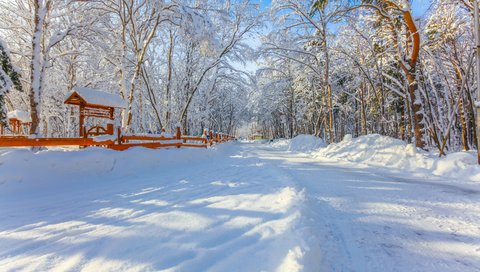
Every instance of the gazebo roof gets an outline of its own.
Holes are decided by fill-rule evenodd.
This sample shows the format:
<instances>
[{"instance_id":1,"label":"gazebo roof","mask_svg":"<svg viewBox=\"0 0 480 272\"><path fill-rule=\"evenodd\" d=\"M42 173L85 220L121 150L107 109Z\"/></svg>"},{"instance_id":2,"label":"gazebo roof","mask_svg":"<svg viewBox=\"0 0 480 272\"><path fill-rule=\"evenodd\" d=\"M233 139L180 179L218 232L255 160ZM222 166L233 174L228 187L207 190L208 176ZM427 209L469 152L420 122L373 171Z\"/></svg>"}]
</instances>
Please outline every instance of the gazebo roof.
<instances>
[{"instance_id":1,"label":"gazebo roof","mask_svg":"<svg viewBox=\"0 0 480 272\"><path fill-rule=\"evenodd\" d=\"M79 105L83 103L89 106L105 107L112 108L127 108L127 103L119 95L110 93L105 91L87 88L81 87L74 87L71 92L67 95L64 103L66 104Z\"/></svg>"},{"instance_id":2,"label":"gazebo roof","mask_svg":"<svg viewBox=\"0 0 480 272\"><path fill-rule=\"evenodd\" d=\"M31 121L31 116L29 112L20 110L15 110L7 113L7 118L10 119L16 119L22 122L23 123L30 123Z\"/></svg>"}]
</instances>

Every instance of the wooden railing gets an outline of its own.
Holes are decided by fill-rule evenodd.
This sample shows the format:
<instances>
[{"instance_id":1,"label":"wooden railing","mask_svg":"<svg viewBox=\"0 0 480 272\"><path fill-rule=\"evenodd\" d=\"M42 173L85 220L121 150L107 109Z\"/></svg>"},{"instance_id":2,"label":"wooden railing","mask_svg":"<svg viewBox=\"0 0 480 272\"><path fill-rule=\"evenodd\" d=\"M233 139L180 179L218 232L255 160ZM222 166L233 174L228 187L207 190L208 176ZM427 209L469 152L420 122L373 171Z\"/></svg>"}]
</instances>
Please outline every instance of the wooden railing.
<instances>
[{"instance_id":1,"label":"wooden railing","mask_svg":"<svg viewBox=\"0 0 480 272\"><path fill-rule=\"evenodd\" d=\"M92 138L28 138L20 136L6 136L8 137L0 136L0 147L23 147L46 146L109 146L114 144L113 140L100 141L96 141Z\"/></svg>"},{"instance_id":2,"label":"wooden railing","mask_svg":"<svg viewBox=\"0 0 480 272\"><path fill-rule=\"evenodd\" d=\"M183 147L206 148L216 143L220 143L235 139L235 136L220 133L208 132L204 131L202 137L182 135L179 127L177 129L175 136L155 135L122 135L121 131L119 128L115 140L114 138L102 140L100 138L29 138L25 136L0 136L0 147L23 147L46 146L77 146L81 147L96 146L104 147L115 150L125 150L129 148L139 146L149 148L176 147L178 148Z\"/></svg>"}]
</instances>

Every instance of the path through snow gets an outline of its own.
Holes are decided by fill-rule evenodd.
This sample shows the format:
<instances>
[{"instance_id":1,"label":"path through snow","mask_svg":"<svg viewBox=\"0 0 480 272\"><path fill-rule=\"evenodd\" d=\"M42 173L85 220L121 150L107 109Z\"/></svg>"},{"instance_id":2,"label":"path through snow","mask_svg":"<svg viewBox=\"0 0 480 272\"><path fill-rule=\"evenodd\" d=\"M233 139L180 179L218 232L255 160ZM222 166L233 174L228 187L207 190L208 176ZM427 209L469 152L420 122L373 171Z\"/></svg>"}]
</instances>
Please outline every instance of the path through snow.
<instances>
[{"instance_id":1,"label":"path through snow","mask_svg":"<svg viewBox=\"0 0 480 272\"><path fill-rule=\"evenodd\" d=\"M128 175L115 175L123 170L114 165L109 172L93 175L87 180L75 181L49 182L45 180L33 190L27 190L36 179L33 174L0 184L0 270L28 270L32 271L55 270L115 271L124 270L213 271L480 271L480 192L444 184L440 181L420 180L406 176L399 178L384 170L368 168L360 169L319 161L300 154L292 153L266 145L247 143L231 143L218 150L198 151L195 156L210 152L204 160L174 165L146 167ZM0 182L7 164L0 161ZM47 176L53 180L61 177L52 170ZM135 161L135 157L128 158L129 153L121 159ZM33 157L24 166L37 163Z\"/></svg>"}]
</instances>

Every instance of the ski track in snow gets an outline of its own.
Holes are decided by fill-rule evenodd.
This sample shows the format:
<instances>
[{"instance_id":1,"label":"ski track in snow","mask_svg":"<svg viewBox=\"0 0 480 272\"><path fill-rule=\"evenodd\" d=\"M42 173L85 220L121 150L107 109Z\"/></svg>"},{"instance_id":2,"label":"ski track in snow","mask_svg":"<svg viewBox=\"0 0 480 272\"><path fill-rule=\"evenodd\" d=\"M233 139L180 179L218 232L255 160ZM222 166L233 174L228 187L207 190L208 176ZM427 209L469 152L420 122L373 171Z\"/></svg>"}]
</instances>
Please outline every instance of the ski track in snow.
<instances>
[{"instance_id":1,"label":"ski track in snow","mask_svg":"<svg viewBox=\"0 0 480 272\"><path fill-rule=\"evenodd\" d=\"M198 162L150 169L120 178L108 179L108 172L80 183L46 185L33 191L24 190L17 193L3 193L0 184L0 270L5 271L78 271L158 270L174 271L480 271L480 192L444 183L438 178L430 180L415 178L407 173L401 177L396 173L374 168L356 168L346 164L319 161L302 154L292 153L265 145L249 143L231 144L231 148Z\"/></svg>"}]
</instances>

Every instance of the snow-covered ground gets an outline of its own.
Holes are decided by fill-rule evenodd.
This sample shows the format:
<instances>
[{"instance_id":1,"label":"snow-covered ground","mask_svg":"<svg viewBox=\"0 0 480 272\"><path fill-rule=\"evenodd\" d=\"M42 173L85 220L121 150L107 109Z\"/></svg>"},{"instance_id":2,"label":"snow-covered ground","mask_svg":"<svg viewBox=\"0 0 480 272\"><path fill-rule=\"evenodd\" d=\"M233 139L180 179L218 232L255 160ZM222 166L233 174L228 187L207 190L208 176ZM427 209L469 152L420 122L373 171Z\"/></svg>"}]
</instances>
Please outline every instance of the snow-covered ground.
<instances>
[{"instance_id":1,"label":"snow-covered ground","mask_svg":"<svg viewBox=\"0 0 480 272\"><path fill-rule=\"evenodd\" d=\"M121 152L98 149L75 151L45 151L35 154L25 150L0 150L0 271L56 271L76 270L92 271L144 270L167 271L480 271L480 184L473 178L480 170L461 159L446 164L451 170L428 176L437 160L423 153L425 160L432 160L431 167L413 168L406 164L381 163L380 154L395 144L373 154L355 157L345 154L359 151L352 145L362 146L354 141L380 142L388 140L349 139L334 146L325 147L317 141L304 137L295 141L313 145L311 150L287 141L273 144L251 143L227 143L208 150L186 149L150 150L139 148ZM468 180L453 180L451 171L463 172ZM408 148L395 151L400 154L411 152Z\"/></svg>"}]
</instances>

